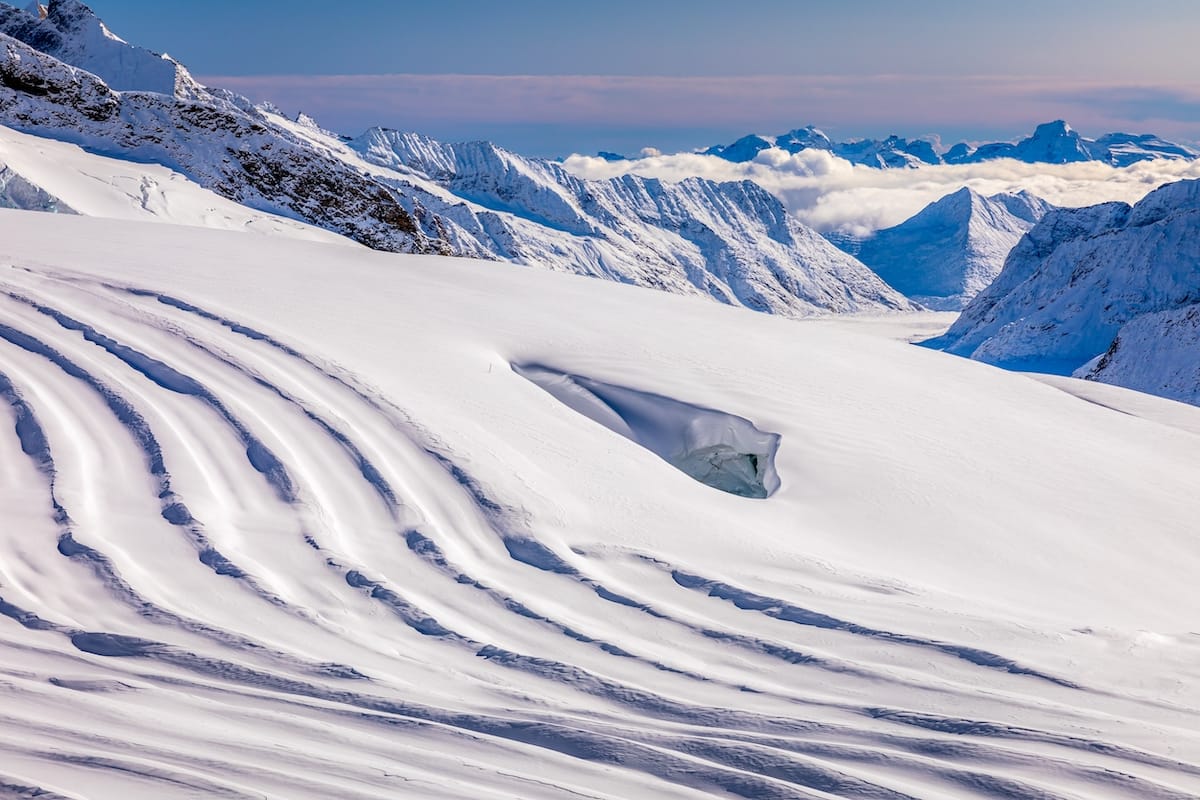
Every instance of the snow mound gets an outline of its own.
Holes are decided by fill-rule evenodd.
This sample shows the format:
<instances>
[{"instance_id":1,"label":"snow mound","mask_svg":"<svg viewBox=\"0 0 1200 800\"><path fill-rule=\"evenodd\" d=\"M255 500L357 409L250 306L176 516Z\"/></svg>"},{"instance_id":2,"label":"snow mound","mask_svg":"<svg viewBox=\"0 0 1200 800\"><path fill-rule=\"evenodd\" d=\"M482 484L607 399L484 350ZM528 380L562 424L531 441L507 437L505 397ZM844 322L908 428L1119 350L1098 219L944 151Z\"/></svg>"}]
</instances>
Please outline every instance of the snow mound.
<instances>
[{"instance_id":1,"label":"snow mound","mask_svg":"<svg viewBox=\"0 0 1200 800\"><path fill-rule=\"evenodd\" d=\"M730 494L752 498L766 498L780 486L780 480L775 469L775 455L780 443L780 435L762 431L748 419L655 394L601 382L536 365L513 365L514 370L577 412L644 447L697 481Z\"/></svg>"}]
</instances>

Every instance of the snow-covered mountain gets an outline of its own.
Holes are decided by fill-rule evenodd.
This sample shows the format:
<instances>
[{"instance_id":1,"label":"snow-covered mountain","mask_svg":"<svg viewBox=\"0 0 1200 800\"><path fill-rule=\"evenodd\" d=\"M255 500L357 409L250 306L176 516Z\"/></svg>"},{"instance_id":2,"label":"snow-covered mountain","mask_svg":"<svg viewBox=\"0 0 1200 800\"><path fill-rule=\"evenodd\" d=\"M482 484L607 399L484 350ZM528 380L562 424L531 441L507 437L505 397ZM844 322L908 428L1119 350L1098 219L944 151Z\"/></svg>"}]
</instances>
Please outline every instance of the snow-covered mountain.
<instances>
[{"instance_id":1,"label":"snow-covered mountain","mask_svg":"<svg viewBox=\"0 0 1200 800\"><path fill-rule=\"evenodd\" d=\"M787 215L781 203L754 184L691 180L672 185L633 177L598 183L581 182L550 163L521 158L487 144L445 145L420 137L373 131L356 141L354 149L308 120L291 121L229 93L198 86L176 62L122 42L76 0L50 0L43 14L0 5L0 123L26 133L59 139L110 155L168 166L207 189L252 209L291 217L354 239L375 249L504 260L713 298L767 312L801 315L827 311L908 309L910 304L865 267Z\"/></svg>"},{"instance_id":2,"label":"snow-covered mountain","mask_svg":"<svg viewBox=\"0 0 1200 800\"><path fill-rule=\"evenodd\" d=\"M1013 249L999 277L968 305L949 331L929 345L986 362L1011 367L1068 374L1078 370L1081 375L1184 399L1195 396L1196 386L1191 380L1200 361L1200 349L1194 348L1195 320L1191 310L1200 300L1200 180L1184 180L1158 188L1133 207L1120 203L1050 211Z\"/></svg>"},{"instance_id":3,"label":"snow-covered mountain","mask_svg":"<svg viewBox=\"0 0 1200 800\"><path fill-rule=\"evenodd\" d=\"M984 197L967 186L940 199L899 225L880 230L862 239L833 239L838 246L855 255L892 286L923 306L939 310L959 310L999 274L1009 253L1023 235L1053 207L1027 192Z\"/></svg>"},{"instance_id":4,"label":"snow-covered mountain","mask_svg":"<svg viewBox=\"0 0 1200 800\"><path fill-rule=\"evenodd\" d=\"M526 800L737 797L758 800L1076 798L1175 800L1200 796L1200 600L1195 488L1200 479L1200 410L1065 378L1060 388L905 344L914 331L939 321L924 315L796 321L738 312L703 300L500 264L124 220L0 210L0 797L159 800L207 798Z\"/></svg>"},{"instance_id":5,"label":"snow-covered mountain","mask_svg":"<svg viewBox=\"0 0 1200 800\"><path fill-rule=\"evenodd\" d=\"M866 139L835 143L826 134L810 126L775 137L752 135L744 137L731 144L711 147L702 152L736 162L752 161L762 150L774 147L793 153L808 149L826 150L853 163L882 168L918 167L924 164L961 164L1008 158L1026 162L1059 164L1083 161L1101 161L1120 167L1140 161L1158 159L1194 159L1200 157L1200 151L1148 134L1108 133L1096 139L1084 138L1062 120L1040 124L1031 136L1016 142L993 143L974 146L964 143L956 144L943 154L936 151L931 143L922 139L908 140L894 135L882 140Z\"/></svg>"},{"instance_id":6,"label":"snow-covered mountain","mask_svg":"<svg viewBox=\"0 0 1200 800\"><path fill-rule=\"evenodd\" d=\"M846 142L834 142L822 131L811 125L774 137L751 135L744 137L729 145L719 145L708 148L703 154L717 156L736 163L752 161L762 150L777 148L793 154L808 149L825 150L853 163L882 168L915 167L923 163L930 164L940 163L940 159L930 142L922 140L908 140L894 135L882 140L863 139Z\"/></svg>"},{"instance_id":7,"label":"snow-covered mountain","mask_svg":"<svg viewBox=\"0 0 1200 800\"><path fill-rule=\"evenodd\" d=\"M368 163L422 176L480 209L481 237L488 236L500 258L526 264L538 264L686 293L702 292L725 302L764 311L798 313L912 308L907 302L855 259L843 253L789 215L778 199L751 181L720 183L694 178L672 183L630 175L603 181L583 181L553 162L527 159L486 142L447 144L414 133L372 129L348 145Z\"/></svg>"}]
</instances>

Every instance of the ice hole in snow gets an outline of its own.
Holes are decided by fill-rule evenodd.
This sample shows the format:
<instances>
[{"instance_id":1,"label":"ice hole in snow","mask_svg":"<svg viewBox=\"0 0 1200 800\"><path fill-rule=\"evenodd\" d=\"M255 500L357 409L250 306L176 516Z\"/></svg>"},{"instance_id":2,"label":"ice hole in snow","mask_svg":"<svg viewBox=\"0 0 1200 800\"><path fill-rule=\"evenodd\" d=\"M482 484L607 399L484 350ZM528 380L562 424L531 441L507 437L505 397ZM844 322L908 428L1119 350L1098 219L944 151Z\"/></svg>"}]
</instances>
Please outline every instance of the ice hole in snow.
<instances>
[{"instance_id":1,"label":"ice hole in snow","mask_svg":"<svg viewBox=\"0 0 1200 800\"><path fill-rule=\"evenodd\" d=\"M711 487L742 497L767 498L781 485L773 462L781 436L761 430L745 418L651 393L605 383L538 365L514 365L513 370L577 412L644 447L692 478Z\"/></svg>"}]
</instances>

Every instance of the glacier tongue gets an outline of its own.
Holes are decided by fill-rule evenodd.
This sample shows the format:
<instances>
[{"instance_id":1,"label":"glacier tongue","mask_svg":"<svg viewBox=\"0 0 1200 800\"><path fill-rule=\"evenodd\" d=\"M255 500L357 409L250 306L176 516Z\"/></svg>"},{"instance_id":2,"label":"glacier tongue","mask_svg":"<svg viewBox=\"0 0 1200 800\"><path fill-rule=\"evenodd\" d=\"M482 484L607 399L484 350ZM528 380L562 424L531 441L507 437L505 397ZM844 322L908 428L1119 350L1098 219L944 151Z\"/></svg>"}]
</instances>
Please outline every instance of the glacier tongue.
<instances>
[{"instance_id":1,"label":"glacier tongue","mask_svg":"<svg viewBox=\"0 0 1200 800\"><path fill-rule=\"evenodd\" d=\"M0 208L4 208L72 214L77 213L69 206L0 162Z\"/></svg>"}]
</instances>

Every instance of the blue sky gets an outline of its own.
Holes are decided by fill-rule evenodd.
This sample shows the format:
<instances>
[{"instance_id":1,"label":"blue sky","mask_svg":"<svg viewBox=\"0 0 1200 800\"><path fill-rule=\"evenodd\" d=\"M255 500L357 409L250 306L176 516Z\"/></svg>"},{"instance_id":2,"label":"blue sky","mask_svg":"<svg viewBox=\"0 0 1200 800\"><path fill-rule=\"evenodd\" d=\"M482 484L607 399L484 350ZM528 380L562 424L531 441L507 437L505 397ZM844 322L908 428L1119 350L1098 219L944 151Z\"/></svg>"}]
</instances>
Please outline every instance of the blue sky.
<instances>
[{"instance_id":1,"label":"blue sky","mask_svg":"<svg viewBox=\"0 0 1200 800\"><path fill-rule=\"evenodd\" d=\"M353 134L372 124L419 130L443 138L490 138L521 151L542 155L641 148L688 149L755 132L777 132L812 123L837 136L942 134L945 140L1017 137L1037 122L1062 116L1088 135L1122 128L1200 141L1200 57L1193 38L1200 25L1198 0L1056 2L1012 0L1000 3L765 0L693 0L689 2L524 0L441 0L437 2L221 0L92 0L91 5L116 33L135 43L173 54L204 80L278 103L287 112L306 110L328 127Z\"/></svg>"}]
</instances>

